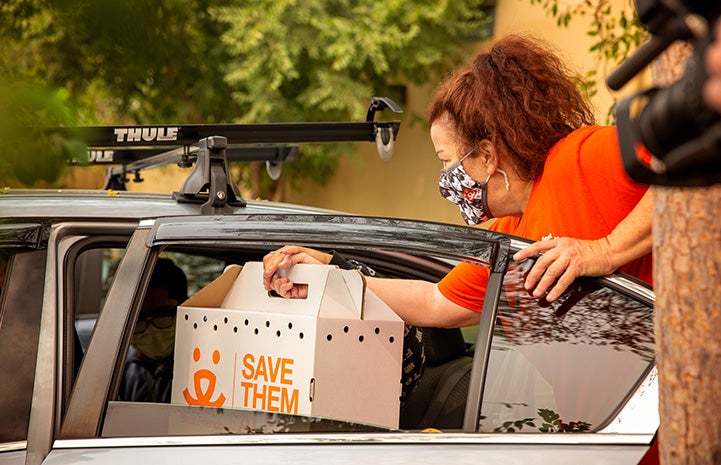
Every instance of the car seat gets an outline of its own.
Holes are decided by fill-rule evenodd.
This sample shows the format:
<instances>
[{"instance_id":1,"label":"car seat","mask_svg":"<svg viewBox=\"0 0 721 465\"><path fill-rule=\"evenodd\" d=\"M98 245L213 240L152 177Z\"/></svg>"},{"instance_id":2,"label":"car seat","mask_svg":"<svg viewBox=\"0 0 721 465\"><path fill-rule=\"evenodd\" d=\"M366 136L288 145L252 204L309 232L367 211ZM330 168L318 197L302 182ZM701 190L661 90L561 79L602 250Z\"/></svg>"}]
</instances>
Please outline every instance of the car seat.
<instances>
[{"instance_id":1,"label":"car seat","mask_svg":"<svg viewBox=\"0 0 721 465\"><path fill-rule=\"evenodd\" d=\"M471 369L473 358L467 347L460 328L423 328L423 342L426 358L426 365L423 377L415 390L403 404L399 423L400 429L421 429L431 427L444 430L462 428Z\"/></svg>"}]
</instances>

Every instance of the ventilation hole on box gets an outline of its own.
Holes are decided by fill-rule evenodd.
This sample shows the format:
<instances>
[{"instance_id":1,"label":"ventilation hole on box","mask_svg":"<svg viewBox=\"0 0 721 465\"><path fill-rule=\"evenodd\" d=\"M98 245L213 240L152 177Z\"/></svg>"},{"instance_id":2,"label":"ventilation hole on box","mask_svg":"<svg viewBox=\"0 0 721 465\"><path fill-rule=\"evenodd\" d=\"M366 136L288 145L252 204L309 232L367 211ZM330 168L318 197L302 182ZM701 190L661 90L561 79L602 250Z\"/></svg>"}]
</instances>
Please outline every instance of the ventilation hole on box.
<instances>
[{"instance_id":1,"label":"ventilation hole on box","mask_svg":"<svg viewBox=\"0 0 721 465\"><path fill-rule=\"evenodd\" d=\"M186 313L184 317L186 321L189 319L189 315L187 314Z\"/></svg>"},{"instance_id":2,"label":"ventilation hole on box","mask_svg":"<svg viewBox=\"0 0 721 465\"><path fill-rule=\"evenodd\" d=\"M238 327L236 326L234 326L233 331L235 333L239 332L238 331Z\"/></svg>"},{"instance_id":3,"label":"ventilation hole on box","mask_svg":"<svg viewBox=\"0 0 721 465\"><path fill-rule=\"evenodd\" d=\"M213 328L214 331L217 331L218 330L218 326L216 325L214 325Z\"/></svg>"},{"instance_id":4,"label":"ventilation hole on box","mask_svg":"<svg viewBox=\"0 0 721 465\"><path fill-rule=\"evenodd\" d=\"M245 326L248 326L249 324L249 320L247 319L246 318L244 322Z\"/></svg>"},{"instance_id":5,"label":"ventilation hole on box","mask_svg":"<svg viewBox=\"0 0 721 465\"><path fill-rule=\"evenodd\" d=\"M348 333L349 329L349 327L348 326L344 326L343 331L345 332L343 333Z\"/></svg>"},{"instance_id":6,"label":"ventilation hole on box","mask_svg":"<svg viewBox=\"0 0 721 465\"><path fill-rule=\"evenodd\" d=\"M266 327L270 327L270 323L271 325L270 321L266 321L265 324Z\"/></svg>"},{"instance_id":7,"label":"ventilation hole on box","mask_svg":"<svg viewBox=\"0 0 721 465\"><path fill-rule=\"evenodd\" d=\"M276 331L276 336L279 337L281 336L281 331L279 330Z\"/></svg>"},{"instance_id":8,"label":"ventilation hole on box","mask_svg":"<svg viewBox=\"0 0 721 465\"><path fill-rule=\"evenodd\" d=\"M392 335L390 338L389 336L389 341L390 343L394 343L395 341L394 337Z\"/></svg>"},{"instance_id":9,"label":"ventilation hole on box","mask_svg":"<svg viewBox=\"0 0 721 465\"><path fill-rule=\"evenodd\" d=\"M197 323L194 323L193 326L194 329L197 329Z\"/></svg>"},{"instance_id":10,"label":"ventilation hole on box","mask_svg":"<svg viewBox=\"0 0 721 465\"><path fill-rule=\"evenodd\" d=\"M327 334L327 336L326 337L328 341L331 341L332 340L332 336L331 334Z\"/></svg>"},{"instance_id":11,"label":"ventilation hole on box","mask_svg":"<svg viewBox=\"0 0 721 465\"><path fill-rule=\"evenodd\" d=\"M376 333L374 334L379 334L380 332L380 328L378 327L376 327L374 331Z\"/></svg>"},{"instance_id":12,"label":"ventilation hole on box","mask_svg":"<svg viewBox=\"0 0 721 465\"><path fill-rule=\"evenodd\" d=\"M292 329L293 325L292 322L289 322L288 325L288 329Z\"/></svg>"},{"instance_id":13,"label":"ventilation hole on box","mask_svg":"<svg viewBox=\"0 0 721 465\"><path fill-rule=\"evenodd\" d=\"M208 319L206 315L204 315L203 318L203 322L207 322Z\"/></svg>"},{"instance_id":14,"label":"ventilation hole on box","mask_svg":"<svg viewBox=\"0 0 721 465\"><path fill-rule=\"evenodd\" d=\"M304 335L301 331L299 334L299 338L302 339L304 338Z\"/></svg>"},{"instance_id":15,"label":"ventilation hole on box","mask_svg":"<svg viewBox=\"0 0 721 465\"><path fill-rule=\"evenodd\" d=\"M259 329L257 328L254 329L254 334L257 335L259 334Z\"/></svg>"},{"instance_id":16,"label":"ventilation hole on box","mask_svg":"<svg viewBox=\"0 0 721 465\"><path fill-rule=\"evenodd\" d=\"M228 319L226 316L224 319L224 323L227 324L229 320Z\"/></svg>"},{"instance_id":17,"label":"ventilation hole on box","mask_svg":"<svg viewBox=\"0 0 721 465\"><path fill-rule=\"evenodd\" d=\"M360 341L358 342L363 342L364 340L364 336L362 335L360 335L358 339Z\"/></svg>"}]
</instances>

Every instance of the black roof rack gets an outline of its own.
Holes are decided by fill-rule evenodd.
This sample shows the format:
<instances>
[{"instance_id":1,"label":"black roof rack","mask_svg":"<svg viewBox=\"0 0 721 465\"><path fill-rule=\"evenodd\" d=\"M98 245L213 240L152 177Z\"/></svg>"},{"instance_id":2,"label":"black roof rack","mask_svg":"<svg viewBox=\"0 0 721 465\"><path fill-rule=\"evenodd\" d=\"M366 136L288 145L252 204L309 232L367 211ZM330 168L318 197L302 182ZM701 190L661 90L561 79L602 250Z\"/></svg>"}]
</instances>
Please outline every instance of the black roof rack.
<instances>
[{"instance_id":1,"label":"black roof rack","mask_svg":"<svg viewBox=\"0 0 721 465\"><path fill-rule=\"evenodd\" d=\"M232 212L232 205L245 205L237 186L227 172L228 161L265 161L269 176L273 179L279 178L282 163L292 161L297 153L297 144L310 143L367 141L376 143L380 157L384 160L390 159L401 121L374 121L376 112L387 108L396 113L402 113L401 107L387 97L372 97L365 122L280 123L258 124L161 125L147 126L109 126L66 128L54 128L66 135L81 139L87 144L90 164L111 164L106 173L105 189L124 190L128 174L133 174L135 181L141 181L140 172L145 169L174 163L182 167L196 166L179 191L172 194L178 202L203 203L201 214L215 214Z\"/></svg>"}]
</instances>

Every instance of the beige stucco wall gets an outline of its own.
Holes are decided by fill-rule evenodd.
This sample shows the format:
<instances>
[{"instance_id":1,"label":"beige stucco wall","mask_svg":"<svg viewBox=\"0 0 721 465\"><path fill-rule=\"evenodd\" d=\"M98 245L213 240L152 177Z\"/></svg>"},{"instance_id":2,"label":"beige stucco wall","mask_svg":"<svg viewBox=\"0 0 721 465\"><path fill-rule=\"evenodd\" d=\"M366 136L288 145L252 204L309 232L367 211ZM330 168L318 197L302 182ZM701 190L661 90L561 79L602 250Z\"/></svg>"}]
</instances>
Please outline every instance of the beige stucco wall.
<instances>
[{"instance_id":1,"label":"beige stucco wall","mask_svg":"<svg viewBox=\"0 0 721 465\"><path fill-rule=\"evenodd\" d=\"M441 221L462 224L457 207L439 196L437 185L440 166L436 158L425 123L411 123L413 114L424 116L433 86L423 88L409 87L400 131L393 157L387 162L381 161L372 143L362 144L357 155L342 160L336 176L324 187L308 184L300 191L287 190L285 199L289 202L369 215L390 216ZM604 76L613 69L602 69L588 51L593 41L586 34L591 17L575 16L568 28L557 28L554 19L547 15L539 5L531 5L530 0L498 0L494 35L499 36L511 33L528 33L538 35L552 44L571 67L582 74L591 69L598 69L599 76ZM129 183L128 190L155 191L162 190L167 191L178 190L188 172L169 166L144 172L145 183ZM613 99L601 81L598 94L593 99L599 121L604 122ZM631 8L629 0L615 0L614 8ZM469 56L485 44L475 44L470 50ZM578 3L583 0L567 0L564 4Z\"/></svg>"}]
</instances>

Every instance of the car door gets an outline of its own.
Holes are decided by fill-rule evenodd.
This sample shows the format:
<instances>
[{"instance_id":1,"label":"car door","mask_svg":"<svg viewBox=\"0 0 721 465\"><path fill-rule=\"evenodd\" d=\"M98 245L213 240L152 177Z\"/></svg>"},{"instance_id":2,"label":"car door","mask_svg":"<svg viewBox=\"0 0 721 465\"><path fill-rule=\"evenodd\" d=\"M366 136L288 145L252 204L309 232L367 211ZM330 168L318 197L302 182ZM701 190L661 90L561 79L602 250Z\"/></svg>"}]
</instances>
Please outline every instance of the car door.
<instances>
[{"instance_id":1,"label":"car door","mask_svg":"<svg viewBox=\"0 0 721 465\"><path fill-rule=\"evenodd\" d=\"M362 455L368 461L445 460L452 454L455 461L479 463L517 463L546 457L555 463L636 463L648 448L656 427L652 422L633 434L622 428L604 435L604 430L647 383L653 362L647 359L634 372L606 411L608 415L587 431L579 428L570 435L542 429L529 434L512 427L519 420L528 430L535 419L528 420L524 409L500 416L492 428L482 426L495 403L522 404L529 400L493 398L500 381L513 384L515 370L500 370L499 356L504 356L510 343L522 339L520 329L508 337L503 321L516 315L510 302L518 296L505 289L519 278L508 272L510 253L521 246L508 237L479 229L414 221L334 215L235 215L225 216L176 218L141 222L128 245L99 316L62 419L62 425L47 458L68 464L81 458L99 463L117 463L131 458L138 463L172 460L183 464L206 459L225 464L241 454L246 462L292 460L310 463L329 463ZM223 421L237 414L227 409L190 409L174 405L136 404L117 401L115 397L135 320L157 258L163 254L203 255L227 264L261 259L266 252L286 243L338 250L366 261L389 276L435 280L461 259L489 268L491 278L481 320L472 338L475 352L467 390L462 429L427 435L418 431L356 430L352 436L342 434L354 426L323 423L325 429L311 431L305 419L270 418L287 426L288 433L280 436L257 435L262 429L225 428ZM591 305L596 313L605 309L597 303L622 298L629 302L619 304L619 314L627 303L639 309L639 319L648 319L649 301L644 302L622 283ZM182 438L170 433L180 420L187 427ZM532 412L552 410L548 405L533 403ZM548 398L548 387L538 390L541 399ZM586 422L576 417L557 423ZM520 325L534 335L534 325ZM571 295L563 301L576 308ZM541 385L541 374L530 386ZM539 331L546 330L547 322L538 326ZM553 316L560 311L550 306ZM253 418L264 415L253 411ZM603 292L613 287L606 283Z\"/></svg>"},{"instance_id":2,"label":"car door","mask_svg":"<svg viewBox=\"0 0 721 465\"><path fill-rule=\"evenodd\" d=\"M22 357L22 365L6 367L10 375L2 378L14 387L22 386L26 402L15 401L14 408L22 410L12 417L24 425L23 463L42 463L58 433L61 419L67 407L67 401L75 380L75 376L84 356L74 327L74 307L81 291L75 289L73 276L76 263L75 256L85 249L104 246L104 241L116 243L121 247L135 228L136 223L107 221L65 221L57 219L36 222L34 229L26 227L33 222L5 224L5 230L22 231L23 244L5 242L12 254L3 291L4 314L23 310L24 324L15 333L15 337L2 337L2 343L12 344L12 348L2 353L10 358Z\"/></svg>"},{"instance_id":3,"label":"car door","mask_svg":"<svg viewBox=\"0 0 721 465\"><path fill-rule=\"evenodd\" d=\"M0 463L24 463L25 459L28 430L40 330L40 318L44 288L44 275L47 252L47 239L49 232L49 223L43 221L4 222L0 226L0 374L0 417L4 419L0 424Z\"/></svg>"}]
</instances>

